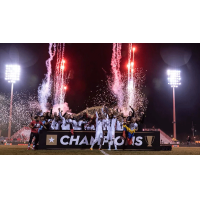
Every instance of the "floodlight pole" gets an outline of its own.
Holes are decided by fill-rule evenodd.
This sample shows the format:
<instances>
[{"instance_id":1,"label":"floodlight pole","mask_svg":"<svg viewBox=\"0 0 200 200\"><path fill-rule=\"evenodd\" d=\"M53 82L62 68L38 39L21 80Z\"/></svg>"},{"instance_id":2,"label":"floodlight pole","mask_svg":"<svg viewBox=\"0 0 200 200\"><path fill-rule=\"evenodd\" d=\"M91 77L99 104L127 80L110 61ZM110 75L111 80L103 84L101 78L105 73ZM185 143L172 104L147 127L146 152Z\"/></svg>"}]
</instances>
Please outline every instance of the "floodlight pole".
<instances>
[{"instance_id":1,"label":"floodlight pole","mask_svg":"<svg viewBox=\"0 0 200 200\"><path fill-rule=\"evenodd\" d=\"M11 87L11 94L10 107L9 123L8 130L8 139L10 139L11 135L11 129L12 115L12 108L13 94L13 85L14 85L12 82Z\"/></svg>"},{"instance_id":2,"label":"floodlight pole","mask_svg":"<svg viewBox=\"0 0 200 200\"><path fill-rule=\"evenodd\" d=\"M173 136L176 140L176 116L175 103L175 87L173 87Z\"/></svg>"}]
</instances>

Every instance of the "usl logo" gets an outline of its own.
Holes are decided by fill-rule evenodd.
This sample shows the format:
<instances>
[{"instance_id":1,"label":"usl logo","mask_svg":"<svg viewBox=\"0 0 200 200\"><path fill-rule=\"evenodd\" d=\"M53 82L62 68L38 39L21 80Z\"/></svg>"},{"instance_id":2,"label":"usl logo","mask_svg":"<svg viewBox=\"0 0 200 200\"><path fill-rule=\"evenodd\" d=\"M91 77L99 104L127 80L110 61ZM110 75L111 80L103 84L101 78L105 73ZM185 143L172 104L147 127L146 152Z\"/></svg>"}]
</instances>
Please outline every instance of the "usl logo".
<instances>
[{"instance_id":1,"label":"usl logo","mask_svg":"<svg viewBox=\"0 0 200 200\"><path fill-rule=\"evenodd\" d=\"M46 145L57 145L57 135L46 135Z\"/></svg>"}]
</instances>

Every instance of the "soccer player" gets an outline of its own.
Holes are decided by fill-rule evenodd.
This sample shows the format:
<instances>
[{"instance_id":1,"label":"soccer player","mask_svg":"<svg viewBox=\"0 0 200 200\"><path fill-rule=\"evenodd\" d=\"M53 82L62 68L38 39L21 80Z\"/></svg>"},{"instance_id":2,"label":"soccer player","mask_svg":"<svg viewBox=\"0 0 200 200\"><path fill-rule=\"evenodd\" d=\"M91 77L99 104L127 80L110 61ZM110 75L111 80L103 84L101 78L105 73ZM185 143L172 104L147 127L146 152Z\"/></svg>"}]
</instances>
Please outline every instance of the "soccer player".
<instances>
[{"instance_id":1,"label":"soccer player","mask_svg":"<svg viewBox=\"0 0 200 200\"><path fill-rule=\"evenodd\" d=\"M116 118L113 114L109 114L109 119L107 114L107 130L108 146L109 146L108 150L111 150L111 146L113 141L114 141L115 150L117 150L117 146L115 142L115 130L116 122Z\"/></svg>"},{"instance_id":2,"label":"soccer player","mask_svg":"<svg viewBox=\"0 0 200 200\"><path fill-rule=\"evenodd\" d=\"M124 126L124 131L126 131L126 134L128 145L131 145L133 143L132 139L134 135L135 131L139 130L138 129L138 124L136 123L136 119L133 117L132 116L130 124L128 124L124 123L123 128Z\"/></svg>"},{"instance_id":3,"label":"soccer player","mask_svg":"<svg viewBox=\"0 0 200 200\"><path fill-rule=\"evenodd\" d=\"M103 137L103 117L101 113L99 111L99 115L96 110L96 129L95 138L92 145L91 146L90 150L93 150L93 147L96 142L100 139L101 140ZM99 149L100 151L101 149L101 143L100 141Z\"/></svg>"},{"instance_id":4,"label":"soccer player","mask_svg":"<svg viewBox=\"0 0 200 200\"><path fill-rule=\"evenodd\" d=\"M117 131L123 131L123 119L120 115L117 119L117 123L116 128Z\"/></svg>"},{"instance_id":5,"label":"soccer player","mask_svg":"<svg viewBox=\"0 0 200 200\"><path fill-rule=\"evenodd\" d=\"M36 145L39 139L39 135L38 131L41 126L44 126L42 127L46 128L40 120L39 122L39 117L37 116L36 115L35 120L32 121L29 126L31 129L30 139L28 145L28 150L30 150L30 146L33 139L33 148L31 149L35 150L35 143Z\"/></svg>"},{"instance_id":6,"label":"soccer player","mask_svg":"<svg viewBox=\"0 0 200 200\"><path fill-rule=\"evenodd\" d=\"M95 130L96 122L96 113L89 121L86 125L86 130Z\"/></svg>"},{"instance_id":7,"label":"soccer player","mask_svg":"<svg viewBox=\"0 0 200 200\"><path fill-rule=\"evenodd\" d=\"M41 116L40 118L40 122L41 121L43 125L39 127L41 128L38 129L38 133L42 130L44 126L42 126L46 124L45 118L44 120L44 116Z\"/></svg>"},{"instance_id":8,"label":"soccer player","mask_svg":"<svg viewBox=\"0 0 200 200\"><path fill-rule=\"evenodd\" d=\"M63 117L60 111L60 107L58 110L59 110L59 117L61 118L62 122L61 129L64 130L70 130L69 114L68 116L67 112Z\"/></svg>"},{"instance_id":9,"label":"soccer player","mask_svg":"<svg viewBox=\"0 0 200 200\"><path fill-rule=\"evenodd\" d=\"M80 129L82 128L78 127L78 123L75 117L72 119L72 121L73 129L76 130L82 130Z\"/></svg>"},{"instance_id":10,"label":"soccer player","mask_svg":"<svg viewBox=\"0 0 200 200\"><path fill-rule=\"evenodd\" d=\"M58 116L56 115L55 114L54 119L52 122L51 126L51 130L60 130L61 121L60 121Z\"/></svg>"},{"instance_id":11,"label":"soccer player","mask_svg":"<svg viewBox=\"0 0 200 200\"><path fill-rule=\"evenodd\" d=\"M85 129L85 124L87 123L84 118L82 120L81 118L78 122L78 125L79 129L77 130L81 130L84 131Z\"/></svg>"}]
</instances>

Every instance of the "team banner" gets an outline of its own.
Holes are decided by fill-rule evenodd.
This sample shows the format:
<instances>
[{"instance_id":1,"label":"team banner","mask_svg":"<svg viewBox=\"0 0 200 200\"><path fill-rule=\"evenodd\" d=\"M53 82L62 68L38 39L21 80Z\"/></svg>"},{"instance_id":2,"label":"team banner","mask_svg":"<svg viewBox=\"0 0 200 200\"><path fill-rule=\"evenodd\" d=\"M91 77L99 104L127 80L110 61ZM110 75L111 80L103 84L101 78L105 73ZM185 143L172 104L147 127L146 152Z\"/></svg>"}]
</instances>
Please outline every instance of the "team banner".
<instances>
[{"instance_id":1,"label":"team banner","mask_svg":"<svg viewBox=\"0 0 200 200\"><path fill-rule=\"evenodd\" d=\"M72 135L70 131L41 131L39 137L39 149L51 149L68 148L89 149L95 137L95 131L74 131L74 135ZM133 137L133 144L131 145L124 145L126 144L126 140L122 137L122 132L117 132L116 130L115 136L115 140L118 149L135 149L156 150L160 150L160 132L156 131L142 132L136 132ZM108 144L107 133L105 133L103 140L103 142L102 149L106 149L108 148ZM100 139L94 146L93 149L98 149L100 143ZM114 148L114 144L113 143L112 148Z\"/></svg>"}]
</instances>

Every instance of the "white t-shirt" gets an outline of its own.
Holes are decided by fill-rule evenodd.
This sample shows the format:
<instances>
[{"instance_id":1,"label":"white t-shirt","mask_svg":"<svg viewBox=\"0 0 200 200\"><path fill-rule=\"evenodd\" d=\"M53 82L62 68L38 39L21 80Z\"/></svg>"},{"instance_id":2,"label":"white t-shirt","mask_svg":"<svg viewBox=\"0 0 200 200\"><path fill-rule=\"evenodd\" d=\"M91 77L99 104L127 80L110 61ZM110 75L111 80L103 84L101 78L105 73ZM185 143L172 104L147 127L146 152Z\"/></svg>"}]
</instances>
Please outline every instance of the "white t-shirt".
<instances>
[{"instance_id":1,"label":"white t-shirt","mask_svg":"<svg viewBox=\"0 0 200 200\"><path fill-rule=\"evenodd\" d=\"M122 122L118 120L117 119L117 123L116 130L119 131L123 131L123 122Z\"/></svg>"},{"instance_id":2,"label":"white t-shirt","mask_svg":"<svg viewBox=\"0 0 200 200\"><path fill-rule=\"evenodd\" d=\"M68 119L64 119L66 120L63 120L63 124L61 126L62 130L70 130L70 124Z\"/></svg>"}]
</instances>

